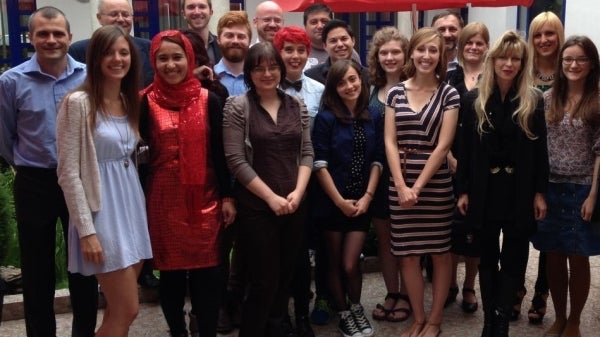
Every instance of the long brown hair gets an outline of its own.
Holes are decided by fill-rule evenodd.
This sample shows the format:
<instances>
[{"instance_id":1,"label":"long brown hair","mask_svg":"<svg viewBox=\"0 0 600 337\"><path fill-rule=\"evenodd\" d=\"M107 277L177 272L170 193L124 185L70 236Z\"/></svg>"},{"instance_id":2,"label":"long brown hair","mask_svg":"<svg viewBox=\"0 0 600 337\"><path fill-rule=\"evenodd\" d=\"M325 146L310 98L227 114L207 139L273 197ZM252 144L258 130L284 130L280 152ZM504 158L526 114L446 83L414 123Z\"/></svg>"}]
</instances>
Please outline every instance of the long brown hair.
<instances>
[{"instance_id":1,"label":"long brown hair","mask_svg":"<svg viewBox=\"0 0 600 337\"><path fill-rule=\"evenodd\" d=\"M92 35L87 51L86 59L87 61L87 73L85 81L78 89L87 93L89 98L90 106L90 110L89 119L91 128L95 130L97 112L106 118L107 110L103 103L104 93L104 75L101 68L102 60L110 47L115 43L118 38L122 37L128 42L131 62L129 70L121 82L120 90L124 101L126 113L129 123L139 139L139 118L140 114L138 93L140 84L140 62L137 49L129 35L124 32L121 28L115 25L108 25L98 28Z\"/></svg>"},{"instance_id":2,"label":"long brown hair","mask_svg":"<svg viewBox=\"0 0 600 337\"><path fill-rule=\"evenodd\" d=\"M385 86L387 81L386 74L379 62L379 51L382 45L391 41L398 41L400 44L402 52L404 55L404 64L407 60L409 58L407 53L408 45L408 39L394 27L383 27L373 35L367 57L367 62L368 66L370 83L376 87L381 87ZM403 69L400 76L400 81L402 81L406 79Z\"/></svg>"},{"instance_id":3,"label":"long brown hair","mask_svg":"<svg viewBox=\"0 0 600 337\"><path fill-rule=\"evenodd\" d=\"M444 44L444 40L441 34L433 28L429 27L425 27L418 30L411 38L409 42L408 51L406 58L406 63L404 67L404 71L408 79L416 75L416 71L414 61L411 56L417 47L432 40L437 39L439 54L439 58L438 63L435 69L435 74L440 82L445 81L446 77L447 64L446 60Z\"/></svg>"},{"instance_id":4,"label":"long brown hair","mask_svg":"<svg viewBox=\"0 0 600 337\"><path fill-rule=\"evenodd\" d=\"M600 66L599 53L594 43L586 36L575 35L568 38L563 45L559 52L560 58L556 72L557 76L553 85L552 92L552 97L550 105L550 109L545 113L549 124L558 124L564 117L566 104L568 100L569 90L569 82L564 73L562 61L562 56L566 48L575 46L579 46L584 52L590 63L590 71L585 79L584 90L581 100L576 105L570 115L571 119L576 118L580 118L591 125L595 125L599 122L599 115L600 107L598 95L599 95Z\"/></svg>"},{"instance_id":5,"label":"long brown hair","mask_svg":"<svg viewBox=\"0 0 600 337\"><path fill-rule=\"evenodd\" d=\"M361 75L362 71L361 66L353 60L342 59L333 63L328 72L327 79L324 91L322 95L321 104L323 108L331 110L340 121L348 123L352 121L351 117L346 111L346 106L337 92L338 83L343 79L349 69L353 67L361 81L361 92L355 107L356 117L357 119L368 120L370 117L367 109L369 98L369 90L366 82Z\"/></svg>"}]
</instances>

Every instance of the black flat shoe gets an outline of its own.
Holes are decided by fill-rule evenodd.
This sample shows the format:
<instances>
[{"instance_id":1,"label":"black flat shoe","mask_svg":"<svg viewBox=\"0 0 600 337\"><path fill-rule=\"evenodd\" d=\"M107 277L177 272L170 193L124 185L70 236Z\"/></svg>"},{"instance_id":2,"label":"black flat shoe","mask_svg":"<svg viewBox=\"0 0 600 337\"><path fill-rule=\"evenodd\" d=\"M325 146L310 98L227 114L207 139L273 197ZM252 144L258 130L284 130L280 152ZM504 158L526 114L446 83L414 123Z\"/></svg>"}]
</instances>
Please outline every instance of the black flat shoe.
<instances>
[{"instance_id":1,"label":"black flat shoe","mask_svg":"<svg viewBox=\"0 0 600 337\"><path fill-rule=\"evenodd\" d=\"M446 300L444 304L444 308L448 307L451 304L455 302L459 291L458 287L450 287L448 293Z\"/></svg>"},{"instance_id":2,"label":"black flat shoe","mask_svg":"<svg viewBox=\"0 0 600 337\"><path fill-rule=\"evenodd\" d=\"M522 302L527 292L526 289L522 288L524 289L518 291L515 295L514 305L513 306L510 314L509 321L515 321L519 319L520 317Z\"/></svg>"},{"instance_id":3,"label":"black flat shoe","mask_svg":"<svg viewBox=\"0 0 600 337\"><path fill-rule=\"evenodd\" d=\"M475 293L474 289L470 288L464 288L462 289L463 299L461 305L463 312L468 313L474 313L478 308L478 303L477 301L473 302L467 302L465 299L465 293L469 293L473 294L474 297L476 293Z\"/></svg>"}]
</instances>

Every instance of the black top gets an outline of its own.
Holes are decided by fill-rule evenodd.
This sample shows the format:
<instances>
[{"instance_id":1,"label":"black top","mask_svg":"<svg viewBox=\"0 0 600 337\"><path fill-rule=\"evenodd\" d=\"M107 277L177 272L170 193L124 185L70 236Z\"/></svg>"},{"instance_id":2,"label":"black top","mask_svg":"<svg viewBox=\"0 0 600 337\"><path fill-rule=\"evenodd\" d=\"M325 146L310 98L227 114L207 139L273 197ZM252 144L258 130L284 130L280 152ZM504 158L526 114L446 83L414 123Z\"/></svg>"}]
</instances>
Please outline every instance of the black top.
<instances>
[{"instance_id":1,"label":"black top","mask_svg":"<svg viewBox=\"0 0 600 337\"><path fill-rule=\"evenodd\" d=\"M466 221L471 226L484 226L490 209L490 194L497 192L505 195L508 190L512 195L508 196L512 206L511 217L514 221L512 229L526 235L532 234L535 230L533 200L536 193L546 193L549 171L545 121L542 96L540 95L529 125L536 138L531 140L519 127L512 115L519 103L515 90L510 90L504 101L502 101L497 87L485 106L495 130L486 127L484 135L480 136L477 130L477 119L473 103L479 94L477 88L464 95L461 104L461 129L458 155L457 190L459 194L469 194L469 204ZM490 168L511 166L514 170L509 181L511 186L496 183L490 184ZM490 191L491 185L505 191Z\"/></svg>"},{"instance_id":2,"label":"black top","mask_svg":"<svg viewBox=\"0 0 600 337\"><path fill-rule=\"evenodd\" d=\"M306 76L315 80L326 86L327 77L329 69L331 66L331 60L329 57L326 62L322 63L305 71ZM361 65L361 75L362 81L368 83L369 77L368 69Z\"/></svg>"}]
</instances>

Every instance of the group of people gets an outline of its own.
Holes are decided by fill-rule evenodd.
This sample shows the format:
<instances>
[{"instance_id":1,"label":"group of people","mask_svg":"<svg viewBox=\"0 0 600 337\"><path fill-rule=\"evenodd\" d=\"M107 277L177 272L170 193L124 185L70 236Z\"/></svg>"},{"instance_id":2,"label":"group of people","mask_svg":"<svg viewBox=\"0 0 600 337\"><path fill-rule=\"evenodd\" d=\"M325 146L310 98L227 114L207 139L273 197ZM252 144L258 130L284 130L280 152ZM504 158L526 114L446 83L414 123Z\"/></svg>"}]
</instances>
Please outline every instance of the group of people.
<instances>
[{"instance_id":1,"label":"group of people","mask_svg":"<svg viewBox=\"0 0 600 337\"><path fill-rule=\"evenodd\" d=\"M484 319L481 336L508 337L509 321L520 315L530 240L542 252L529 321L542 322L549 293L554 301L555 321L544 336L579 336L580 318L590 286L589 256L600 254L600 232L594 215L598 189L600 142L599 92L600 62L596 46L585 35L565 38L559 17L546 11L531 21L528 44L516 32L506 31L492 46L486 25L477 21L465 25L457 12L445 11L434 17L431 27L418 29L409 39L392 27L384 27L373 35L365 68L357 61L352 28L320 3L309 7L304 14L304 28L283 26L282 8L270 0L258 5L253 23L259 35L254 45L247 13L233 10L220 17L216 36L207 30L213 7L210 0L185 0L181 7L189 29L163 31L149 41L129 36L134 11L127 0L100 0L97 17L102 26L90 38L72 45L69 23L59 8L41 7L30 16L29 33L35 52L30 60L0 75L0 154L16 171L14 189L22 267L27 336L55 336L53 249L57 218L68 241L69 288L73 307L73 336L126 336L139 308L137 281L146 259L160 272L159 300L171 336L213 336L239 323L239 337L280 337L292 334L288 305L293 297L296 336L314 337L311 324L328 324L331 308L337 311L339 333L346 337L369 337L376 333L361 303L362 277L358 262L371 223L378 238L381 269L388 295L371 311L373 319L395 322L415 320L401 337L436 337L442 332L443 308L455 302L459 290L456 278L458 262L463 255L466 267L461 307L467 314L478 310L474 281L478 272ZM422 257L429 256L432 268L432 302L426 314ZM309 315L310 283L309 248L315 250L315 307ZM95 331L99 284L108 303L100 327ZM192 311L184 312L185 297L189 293Z\"/></svg>"}]
</instances>

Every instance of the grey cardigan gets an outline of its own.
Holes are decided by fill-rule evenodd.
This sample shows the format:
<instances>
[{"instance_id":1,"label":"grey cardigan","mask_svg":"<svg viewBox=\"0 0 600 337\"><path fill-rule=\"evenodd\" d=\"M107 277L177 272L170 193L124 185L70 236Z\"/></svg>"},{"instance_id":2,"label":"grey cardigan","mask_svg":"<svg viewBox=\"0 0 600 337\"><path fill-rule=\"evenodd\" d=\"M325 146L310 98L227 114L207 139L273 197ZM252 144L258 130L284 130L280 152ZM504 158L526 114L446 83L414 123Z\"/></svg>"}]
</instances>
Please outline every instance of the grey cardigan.
<instances>
[{"instance_id":1,"label":"grey cardigan","mask_svg":"<svg viewBox=\"0 0 600 337\"><path fill-rule=\"evenodd\" d=\"M227 161L228 168L240 183L245 186L253 180L257 175L252 166L253 151L249 136L249 125L248 120L251 106L248 95L252 93L248 92L243 95L228 97L225 104L224 110L223 131L225 156ZM302 129L302 139L297 160L298 166L306 166L312 169L314 155L310 135L310 119L305 103L293 96L290 97L297 101L300 107L300 113ZM289 96L282 92L283 95Z\"/></svg>"},{"instance_id":2,"label":"grey cardigan","mask_svg":"<svg viewBox=\"0 0 600 337\"><path fill-rule=\"evenodd\" d=\"M93 222L92 213L98 211L101 206L101 189L99 171L93 137L93 133L88 122L89 108L89 97L84 91L77 91L66 96L61 105L57 120L57 142L58 164L57 168L58 182L63 191L69 212L70 222L76 226L80 238L96 233Z\"/></svg>"}]
</instances>

